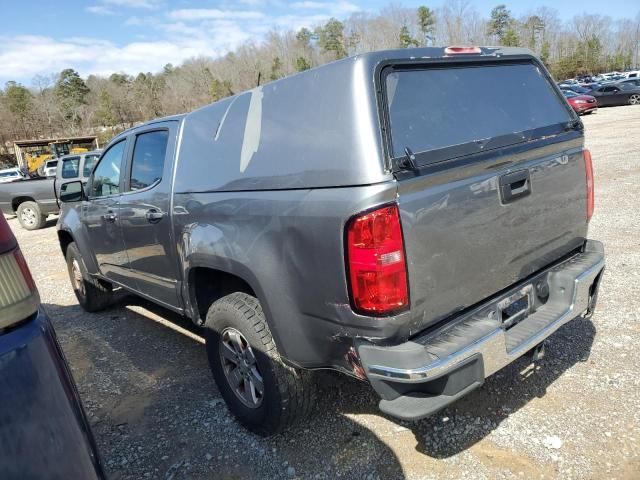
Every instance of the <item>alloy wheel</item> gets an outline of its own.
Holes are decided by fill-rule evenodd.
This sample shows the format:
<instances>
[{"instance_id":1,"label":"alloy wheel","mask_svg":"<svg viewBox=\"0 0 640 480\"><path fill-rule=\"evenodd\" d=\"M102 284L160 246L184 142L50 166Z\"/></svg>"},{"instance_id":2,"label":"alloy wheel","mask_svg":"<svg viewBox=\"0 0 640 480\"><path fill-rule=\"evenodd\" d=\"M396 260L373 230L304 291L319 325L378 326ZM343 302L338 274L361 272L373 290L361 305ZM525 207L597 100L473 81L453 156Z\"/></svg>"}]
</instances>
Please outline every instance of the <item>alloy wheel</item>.
<instances>
[{"instance_id":1,"label":"alloy wheel","mask_svg":"<svg viewBox=\"0 0 640 480\"><path fill-rule=\"evenodd\" d=\"M223 370L228 383L235 394L244 405L250 408L257 408L261 405L264 395L264 383L256 362L256 358L252 349L245 337L237 330L233 328L227 328L221 333L219 349Z\"/></svg>"},{"instance_id":2,"label":"alloy wheel","mask_svg":"<svg viewBox=\"0 0 640 480\"><path fill-rule=\"evenodd\" d=\"M629 97L629 103L632 105L636 105L640 104L640 94L634 94Z\"/></svg>"}]
</instances>

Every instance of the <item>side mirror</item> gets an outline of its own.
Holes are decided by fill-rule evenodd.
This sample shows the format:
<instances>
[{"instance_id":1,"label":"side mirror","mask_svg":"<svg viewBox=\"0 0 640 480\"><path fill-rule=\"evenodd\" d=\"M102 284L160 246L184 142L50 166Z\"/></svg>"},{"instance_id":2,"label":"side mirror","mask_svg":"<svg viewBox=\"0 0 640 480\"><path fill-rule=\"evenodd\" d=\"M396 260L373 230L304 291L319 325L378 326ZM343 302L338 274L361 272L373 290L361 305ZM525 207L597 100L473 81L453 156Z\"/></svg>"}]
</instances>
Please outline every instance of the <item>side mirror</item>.
<instances>
[{"instance_id":1,"label":"side mirror","mask_svg":"<svg viewBox=\"0 0 640 480\"><path fill-rule=\"evenodd\" d=\"M83 200L86 198L84 192L83 186L81 181L73 181L61 185L60 190L60 201L64 203L73 202L78 202Z\"/></svg>"}]
</instances>

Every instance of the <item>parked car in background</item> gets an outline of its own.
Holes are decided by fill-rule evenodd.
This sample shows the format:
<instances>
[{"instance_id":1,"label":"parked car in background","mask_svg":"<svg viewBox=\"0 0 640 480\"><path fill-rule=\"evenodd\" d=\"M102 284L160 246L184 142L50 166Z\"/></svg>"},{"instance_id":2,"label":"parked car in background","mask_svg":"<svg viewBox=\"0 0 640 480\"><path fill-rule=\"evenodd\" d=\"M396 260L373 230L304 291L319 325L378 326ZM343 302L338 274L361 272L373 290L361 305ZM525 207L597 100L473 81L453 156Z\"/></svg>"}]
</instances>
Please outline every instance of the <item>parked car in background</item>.
<instances>
[{"instance_id":1,"label":"parked car in background","mask_svg":"<svg viewBox=\"0 0 640 480\"><path fill-rule=\"evenodd\" d=\"M607 85L602 85L589 91L588 95L595 97L599 107L609 106L630 105L640 105L640 88L634 87L626 87L622 88L618 85L614 84L609 84Z\"/></svg>"},{"instance_id":2,"label":"parked car in background","mask_svg":"<svg viewBox=\"0 0 640 480\"><path fill-rule=\"evenodd\" d=\"M639 78L640 76L640 71L629 71L624 74L625 78Z\"/></svg>"},{"instance_id":3,"label":"parked car in background","mask_svg":"<svg viewBox=\"0 0 640 480\"><path fill-rule=\"evenodd\" d=\"M629 87L634 88L640 88L640 78L627 78L614 83L624 89Z\"/></svg>"},{"instance_id":4,"label":"parked car in background","mask_svg":"<svg viewBox=\"0 0 640 480\"><path fill-rule=\"evenodd\" d=\"M387 414L411 421L428 416L482 385L486 378L527 353L538 359L544 340L567 322L593 311L604 262L603 245L587 238L594 197L591 155L584 147L583 125L553 83L544 65L529 50L517 48L450 47L371 52L327 64L230 97L186 114L156 120L118 134L105 149L84 189L80 180L62 186L63 211L57 225L61 251L66 259L70 280L81 307L92 312L109 306L117 286L189 317L203 328L211 371L229 408L246 427L270 435L306 417L313 403L313 378L308 370L333 369L368 382L381 398L379 406Z\"/></svg>"},{"instance_id":5,"label":"parked car in background","mask_svg":"<svg viewBox=\"0 0 640 480\"><path fill-rule=\"evenodd\" d=\"M586 114L591 113L597 110L598 105L595 97L588 95L580 95L572 91L568 90L564 90L563 93L569 103L576 113L581 114Z\"/></svg>"},{"instance_id":6,"label":"parked car in background","mask_svg":"<svg viewBox=\"0 0 640 480\"><path fill-rule=\"evenodd\" d=\"M591 90L588 88L584 87L580 85L560 85L560 89L564 91L571 91L577 94L585 94L589 92Z\"/></svg>"},{"instance_id":7,"label":"parked car in background","mask_svg":"<svg viewBox=\"0 0 640 480\"><path fill-rule=\"evenodd\" d=\"M5 183L17 181L26 179L26 176L22 173L20 169L16 167L11 168L0 170L0 183Z\"/></svg>"},{"instance_id":8,"label":"parked car in background","mask_svg":"<svg viewBox=\"0 0 640 480\"><path fill-rule=\"evenodd\" d=\"M58 198L61 186L69 181L81 180L84 184L100 154L99 150L89 152L68 155L60 159L52 160L48 162L56 162L56 166L50 165L49 169L54 168L53 176L39 177L0 185L0 212L9 215L17 215L21 226L29 231L41 228L45 225L48 215L59 213L59 207Z\"/></svg>"},{"instance_id":9,"label":"parked car in background","mask_svg":"<svg viewBox=\"0 0 640 480\"><path fill-rule=\"evenodd\" d=\"M576 78L577 81L582 84L583 83L588 83L593 82L593 77L590 75L581 75Z\"/></svg>"},{"instance_id":10,"label":"parked car in background","mask_svg":"<svg viewBox=\"0 0 640 480\"><path fill-rule=\"evenodd\" d=\"M51 177L46 178L38 177L9 183L0 184L0 211L7 215L17 215L20 225L27 230L33 230L41 228L45 225L48 215L59 213L59 208L54 188L55 178Z\"/></svg>"},{"instance_id":11,"label":"parked car in background","mask_svg":"<svg viewBox=\"0 0 640 480\"><path fill-rule=\"evenodd\" d=\"M51 177L56 175L56 172L58 163L58 159L53 159L45 162L45 163L42 170L45 177Z\"/></svg>"},{"instance_id":12,"label":"parked car in background","mask_svg":"<svg viewBox=\"0 0 640 480\"><path fill-rule=\"evenodd\" d=\"M91 174L93 167L101 154L102 150L94 150L85 153L77 154L72 154L61 157L57 166L55 187L57 196L59 197L61 185L73 180L81 180L84 185Z\"/></svg>"},{"instance_id":13,"label":"parked car in background","mask_svg":"<svg viewBox=\"0 0 640 480\"><path fill-rule=\"evenodd\" d=\"M0 478L4 480L31 479L103 479L104 477L93 437L82 407L79 395L50 321L40 305L38 293L26 262L4 216L0 215L0 446Z\"/></svg>"}]
</instances>

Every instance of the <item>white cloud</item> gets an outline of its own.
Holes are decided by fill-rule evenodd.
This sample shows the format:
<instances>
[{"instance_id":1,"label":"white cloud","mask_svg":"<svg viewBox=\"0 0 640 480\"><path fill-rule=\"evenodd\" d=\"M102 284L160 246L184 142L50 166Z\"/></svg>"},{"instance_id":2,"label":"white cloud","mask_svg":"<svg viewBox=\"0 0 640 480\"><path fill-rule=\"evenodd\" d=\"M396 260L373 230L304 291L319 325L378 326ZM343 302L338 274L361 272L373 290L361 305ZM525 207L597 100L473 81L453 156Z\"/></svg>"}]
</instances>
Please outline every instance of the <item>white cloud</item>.
<instances>
[{"instance_id":1,"label":"white cloud","mask_svg":"<svg viewBox=\"0 0 640 480\"><path fill-rule=\"evenodd\" d=\"M181 9L168 12L168 17L175 20L190 21L195 21L211 19L259 19L264 17L264 14L258 11L223 10L217 9Z\"/></svg>"},{"instance_id":2,"label":"white cloud","mask_svg":"<svg viewBox=\"0 0 640 480\"><path fill-rule=\"evenodd\" d=\"M306 0L308 1L300 1L292 3L290 6L295 9L304 10L315 10L327 12L333 16L336 16L348 14L361 10L357 5L345 1L331 2L323 2Z\"/></svg>"},{"instance_id":3,"label":"white cloud","mask_svg":"<svg viewBox=\"0 0 640 480\"><path fill-rule=\"evenodd\" d=\"M303 27L311 28L326 21L332 16L343 17L356 10L355 6L345 1L326 2L314 1L297 1L284 8L275 5L282 0L241 0L252 5L243 8L237 0L228 9L223 1L221 8L197 8L167 9L165 0L97 0L95 4L86 8L93 13L103 15L115 14L123 16L121 24L133 35L126 43L118 42L118 32L113 34L114 41L95 38L54 38L42 35L0 36L0 84L13 79L27 83L36 75L58 72L65 68L75 68L83 77L91 74L106 75L116 72L135 74L141 71L158 72L166 63L179 64L190 58L204 56L216 58L232 51L246 41L261 41L271 31L297 30ZM161 5L157 10L149 10L149 5ZM139 9L133 11L124 8Z\"/></svg>"},{"instance_id":4,"label":"white cloud","mask_svg":"<svg viewBox=\"0 0 640 480\"><path fill-rule=\"evenodd\" d=\"M85 8L86 11L97 15L116 15L124 9L148 9L146 10L157 8L161 5L161 0L98 0L98 4L91 5Z\"/></svg>"},{"instance_id":5,"label":"white cloud","mask_svg":"<svg viewBox=\"0 0 640 480\"><path fill-rule=\"evenodd\" d=\"M161 0L99 0L102 4L115 6L127 8L133 8L150 9L155 8L161 5Z\"/></svg>"},{"instance_id":6,"label":"white cloud","mask_svg":"<svg viewBox=\"0 0 640 480\"><path fill-rule=\"evenodd\" d=\"M90 13L92 13L98 15L115 15L115 12L110 8L104 5L94 5L90 6L88 6L85 10Z\"/></svg>"}]
</instances>

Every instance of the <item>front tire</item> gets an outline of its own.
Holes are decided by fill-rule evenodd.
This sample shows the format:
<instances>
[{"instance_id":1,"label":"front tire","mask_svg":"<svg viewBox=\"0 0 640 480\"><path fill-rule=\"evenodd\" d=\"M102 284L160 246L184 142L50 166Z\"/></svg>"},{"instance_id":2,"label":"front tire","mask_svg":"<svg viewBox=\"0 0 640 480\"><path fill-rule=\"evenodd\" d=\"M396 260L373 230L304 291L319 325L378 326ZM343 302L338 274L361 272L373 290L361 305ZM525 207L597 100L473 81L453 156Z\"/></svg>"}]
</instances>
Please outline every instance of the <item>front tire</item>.
<instances>
[{"instance_id":1,"label":"front tire","mask_svg":"<svg viewBox=\"0 0 640 480\"><path fill-rule=\"evenodd\" d=\"M105 309L112 304L113 298L112 285L98 279L91 278L87 272L84 263L75 243L73 242L68 245L66 253L66 258L69 275L72 286L79 303L84 310L88 312L94 312Z\"/></svg>"},{"instance_id":2,"label":"front tire","mask_svg":"<svg viewBox=\"0 0 640 480\"><path fill-rule=\"evenodd\" d=\"M640 103L640 94L632 94L629 98L629 104L632 105L639 105Z\"/></svg>"},{"instance_id":3,"label":"front tire","mask_svg":"<svg viewBox=\"0 0 640 480\"><path fill-rule=\"evenodd\" d=\"M42 214L39 205L35 202L31 201L27 201L22 203L18 206L17 213L18 220L23 229L30 230L35 230L43 228L46 222L47 214Z\"/></svg>"},{"instance_id":4,"label":"front tire","mask_svg":"<svg viewBox=\"0 0 640 480\"><path fill-rule=\"evenodd\" d=\"M283 362L274 342L259 301L250 294L235 292L219 299L211 305L206 316L205 329L206 346L209 363L216 383L228 407L240 422L251 431L265 436L277 433L307 417L313 407L314 387L311 372L294 369Z\"/></svg>"}]
</instances>

